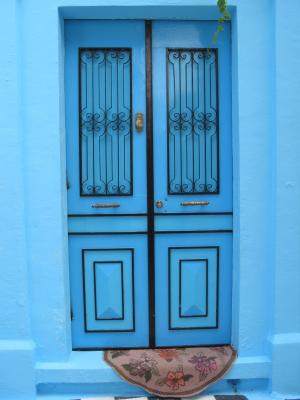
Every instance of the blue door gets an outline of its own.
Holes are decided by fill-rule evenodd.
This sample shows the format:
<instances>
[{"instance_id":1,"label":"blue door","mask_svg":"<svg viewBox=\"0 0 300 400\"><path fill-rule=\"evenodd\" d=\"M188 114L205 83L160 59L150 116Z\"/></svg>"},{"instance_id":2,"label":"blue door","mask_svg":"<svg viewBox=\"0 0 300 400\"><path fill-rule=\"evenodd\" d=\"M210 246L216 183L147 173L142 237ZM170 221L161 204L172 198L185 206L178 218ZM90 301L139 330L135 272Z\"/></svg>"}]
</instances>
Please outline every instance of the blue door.
<instances>
[{"instance_id":1,"label":"blue door","mask_svg":"<svg viewBox=\"0 0 300 400\"><path fill-rule=\"evenodd\" d=\"M109 21L68 21L65 28L66 44L66 62L65 66L66 88L67 168L69 238L69 256L72 314L72 335L74 348L147 347L149 343L147 236L147 216L146 137L144 128L135 129L135 117L138 112L145 116L146 95L145 74L145 22Z\"/></svg>"},{"instance_id":2,"label":"blue door","mask_svg":"<svg viewBox=\"0 0 300 400\"><path fill-rule=\"evenodd\" d=\"M67 173L69 250L73 349L145 347L230 343L231 305L232 233L232 185L230 105L230 33L227 27L217 47L208 49L216 25L210 22L191 22L95 21L67 21L65 30L66 42L65 76L66 84Z\"/></svg>"},{"instance_id":3,"label":"blue door","mask_svg":"<svg viewBox=\"0 0 300 400\"><path fill-rule=\"evenodd\" d=\"M230 343L231 335L232 218L232 171L230 33L228 25L222 34L217 45L212 47L212 37L217 25L212 22L184 22L158 21L153 23L153 83L154 180L155 214L155 298L156 346L167 346Z\"/></svg>"}]
</instances>

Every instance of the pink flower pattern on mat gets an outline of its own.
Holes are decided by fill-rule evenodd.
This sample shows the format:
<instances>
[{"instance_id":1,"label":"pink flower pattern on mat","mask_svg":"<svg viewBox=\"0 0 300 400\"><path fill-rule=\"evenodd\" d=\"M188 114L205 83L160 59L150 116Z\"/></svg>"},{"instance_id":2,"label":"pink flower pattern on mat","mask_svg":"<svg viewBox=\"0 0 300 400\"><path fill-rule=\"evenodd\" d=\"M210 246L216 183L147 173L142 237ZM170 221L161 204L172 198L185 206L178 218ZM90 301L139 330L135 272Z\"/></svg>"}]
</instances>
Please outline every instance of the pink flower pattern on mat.
<instances>
[{"instance_id":1,"label":"pink flower pattern on mat","mask_svg":"<svg viewBox=\"0 0 300 400\"><path fill-rule=\"evenodd\" d=\"M190 363L194 364L195 369L199 372L199 379L202 378L202 379L206 378L209 374L217 370L218 366L217 367L216 357L208 357L199 352L199 353L193 356L189 361Z\"/></svg>"}]
</instances>

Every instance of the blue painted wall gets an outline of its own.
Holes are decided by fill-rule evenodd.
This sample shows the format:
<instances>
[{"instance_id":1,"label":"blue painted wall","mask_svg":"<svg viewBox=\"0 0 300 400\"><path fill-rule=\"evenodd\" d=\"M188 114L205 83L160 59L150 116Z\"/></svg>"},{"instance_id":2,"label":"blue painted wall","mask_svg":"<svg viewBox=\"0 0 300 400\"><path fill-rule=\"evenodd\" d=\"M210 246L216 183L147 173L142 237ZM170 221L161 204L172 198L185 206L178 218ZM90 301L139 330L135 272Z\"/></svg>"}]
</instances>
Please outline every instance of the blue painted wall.
<instances>
[{"instance_id":1,"label":"blue painted wall","mask_svg":"<svg viewBox=\"0 0 300 400\"><path fill-rule=\"evenodd\" d=\"M215 0L88 0L54 0L46 2L35 0L1 2L0 46L0 127L1 135L0 158L0 262L1 268L0 293L0 399L35 399L38 393L108 393L112 394L141 393L138 389L126 385L103 363L99 352L71 352L66 216L64 98L64 18L147 18L216 19ZM232 0L233 89L234 227L233 340L240 358L225 379L210 390L229 390L227 378L240 379L240 389L267 389L286 397L300 395L300 298L299 294L300 274L300 121L298 117L300 108L300 26L298 19L300 5L298 0Z\"/></svg>"}]
</instances>

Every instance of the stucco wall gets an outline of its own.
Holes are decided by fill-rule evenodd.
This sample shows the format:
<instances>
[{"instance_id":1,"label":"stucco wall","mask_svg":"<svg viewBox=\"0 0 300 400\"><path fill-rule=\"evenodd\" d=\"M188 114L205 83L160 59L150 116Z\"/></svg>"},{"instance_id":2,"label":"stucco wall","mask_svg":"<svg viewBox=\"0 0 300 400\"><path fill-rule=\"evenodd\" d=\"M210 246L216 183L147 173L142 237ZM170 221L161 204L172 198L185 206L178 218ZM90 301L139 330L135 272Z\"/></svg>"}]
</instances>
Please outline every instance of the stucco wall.
<instances>
[{"instance_id":1,"label":"stucco wall","mask_svg":"<svg viewBox=\"0 0 300 400\"><path fill-rule=\"evenodd\" d=\"M64 102L64 45L63 18L146 18L217 19L215 0L146 0L88 0L54 0L46 2L35 0L12 0L1 3L0 46L0 127L1 135L0 158L0 222L0 262L2 272L0 282L0 399L34 399L36 384L40 392L61 391L79 393L84 390L118 394L139 392L124 383L102 362L98 353L71 352L66 215ZM300 277L300 156L300 121L298 117L300 108L300 25L298 21L300 6L297 0L235 0L229 2L232 7L233 119L234 186L234 237L233 340L240 357L227 378L242 380L241 387L267 388L285 395L299 394L300 390L300 301L299 291ZM224 383L211 390L228 388Z\"/></svg>"}]
</instances>

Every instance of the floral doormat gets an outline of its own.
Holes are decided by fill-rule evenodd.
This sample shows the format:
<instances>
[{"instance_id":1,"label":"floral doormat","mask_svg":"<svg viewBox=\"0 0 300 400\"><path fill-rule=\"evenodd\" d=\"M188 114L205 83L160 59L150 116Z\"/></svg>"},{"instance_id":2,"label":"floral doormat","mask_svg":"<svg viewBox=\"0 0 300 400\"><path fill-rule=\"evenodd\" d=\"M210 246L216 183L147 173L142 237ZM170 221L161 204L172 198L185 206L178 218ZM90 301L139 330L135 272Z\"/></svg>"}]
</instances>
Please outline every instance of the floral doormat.
<instances>
[{"instance_id":1,"label":"floral doormat","mask_svg":"<svg viewBox=\"0 0 300 400\"><path fill-rule=\"evenodd\" d=\"M104 360L123 378L130 383L142 387L147 391L160 397L186 397L195 395L203 390L208 386L223 377L229 369L236 358L236 351L230 346L221 346L219 347L170 348L160 349L122 350L109 350L104 353Z\"/></svg>"},{"instance_id":2,"label":"floral doormat","mask_svg":"<svg viewBox=\"0 0 300 400\"><path fill-rule=\"evenodd\" d=\"M102 396L98 397L84 397L80 399L72 399L75 400L159 400L159 397L113 397ZM193 400L249 400L243 395L205 395L207 396L195 397L194 396Z\"/></svg>"},{"instance_id":3,"label":"floral doormat","mask_svg":"<svg viewBox=\"0 0 300 400\"><path fill-rule=\"evenodd\" d=\"M193 400L248 400L247 397L240 394L217 394L213 396L211 395L210 395L198 397L193 397ZM80 399L70 399L73 400L159 400L159 397L113 397L102 396L98 397L83 397Z\"/></svg>"}]
</instances>

